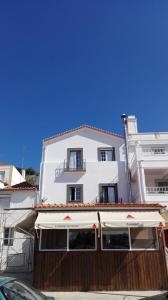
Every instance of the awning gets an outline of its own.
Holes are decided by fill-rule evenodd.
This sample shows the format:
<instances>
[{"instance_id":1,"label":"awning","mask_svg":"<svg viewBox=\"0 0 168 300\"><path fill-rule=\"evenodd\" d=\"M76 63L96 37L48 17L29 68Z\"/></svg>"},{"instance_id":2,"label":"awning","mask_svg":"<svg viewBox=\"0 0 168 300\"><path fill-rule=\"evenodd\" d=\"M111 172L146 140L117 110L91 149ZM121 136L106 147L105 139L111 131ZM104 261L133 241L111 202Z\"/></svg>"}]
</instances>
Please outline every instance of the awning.
<instances>
[{"instance_id":1,"label":"awning","mask_svg":"<svg viewBox=\"0 0 168 300\"><path fill-rule=\"evenodd\" d=\"M98 224L99 225L97 212L63 212L65 213L59 212L39 212L38 216L35 223L35 228L38 229L64 229L68 228L72 229L79 228L79 229L84 228L98 228Z\"/></svg>"},{"instance_id":2,"label":"awning","mask_svg":"<svg viewBox=\"0 0 168 300\"><path fill-rule=\"evenodd\" d=\"M165 221L159 213L158 211L140 211L132 212L134 211L128 212L123 212L116 211L118 212L100 212L100 218L101 226L104 227L160 227L165 226Z\"/></svg>"},{"instance_id":3,"label":"awning","mask_svg":"<svg viewBox=\"0 0 168 300\"><path fill-rule=\"evenodd\" d=\"M34 224L37 217L37 215L34 211L30 213L22 220L22 221L16 224L15 229L17 232L24 233L28 233L26 232L30 233L34 228Z\"/></svg>"}]
</instances>

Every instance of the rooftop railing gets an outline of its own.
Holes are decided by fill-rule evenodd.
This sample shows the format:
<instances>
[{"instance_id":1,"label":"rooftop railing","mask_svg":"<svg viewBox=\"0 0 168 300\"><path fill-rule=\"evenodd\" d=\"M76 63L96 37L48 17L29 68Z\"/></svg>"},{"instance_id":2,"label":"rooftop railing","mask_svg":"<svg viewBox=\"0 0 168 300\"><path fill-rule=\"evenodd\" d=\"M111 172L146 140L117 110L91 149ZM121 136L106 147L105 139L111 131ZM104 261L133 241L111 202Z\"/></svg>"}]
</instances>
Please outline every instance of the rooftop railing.
<instances>
[{"instance_id":1,"label":"rooftop railing","mask_svg":"<svg viewBox=\"0 0 168 300\"><path fill-rule=\"evenodd\" d=\"M157 194L164 193L168 194L168 186L164 186L160 187L146 187L146 193L149 194Z\"/></svg>"},{"instance_id":2,"label":"rooftop railing","mask_svg":"<svg viewBox=\"0 0 168 300\"><path fill-rule=\"evenodd\" d=\"M144 156L155 156L164 155L168 155L168 148L164 147L145 147L147 148L142 148L142 152Z\"/></svg>"}]
</instances>

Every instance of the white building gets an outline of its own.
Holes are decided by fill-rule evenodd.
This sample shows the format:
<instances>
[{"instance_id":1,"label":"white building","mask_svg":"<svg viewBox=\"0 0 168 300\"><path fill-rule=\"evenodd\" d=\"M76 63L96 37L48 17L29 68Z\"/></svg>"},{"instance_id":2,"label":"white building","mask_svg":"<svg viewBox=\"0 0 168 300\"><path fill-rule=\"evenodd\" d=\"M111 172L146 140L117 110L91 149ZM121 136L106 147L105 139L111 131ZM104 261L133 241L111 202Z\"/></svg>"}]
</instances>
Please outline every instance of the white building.
<instances>
[{"instance_id":1,"label":"white building","mask_svg":"<svg viewBox=\"0 0 168 300\"><path fill-rule=\"evenodd\" d=\"M3 164L5 163L0 163L0 189L5 187L5 185L13 186L14 185L25 181L24 172L23 173L21 176L20 172L14 167L16 166L11 165Z\"/></svg>"},{"instance_id":2,"label":"white building","mask_svg":"<svg viewBox=\"0 0 168 300\"><path fill-rule=\"evenodd\" d=\"M139 133L137 127L137 120L135 116L128 116L127 121L127 138L128 144L129 162L131 173L131 182L133 198L134 201L144 203L159 203L163 205L168 205L168 132L151 132Z\"/></svg>"},{"instance_id":3,"label":"white building","mask_svg":"<svg viewBox=\"0 0 168 300\"><path fill-rule=\"evenodd\" d=\"M0 244L0 270L15 271L31 271L32 267L33 243L32 237L28 234L22 230L19 232L15 230L15 226L19 223L23 221L32 211L32 207L37 204L38 194L37 189L26 182L22 182L22 183L14 185L11 187L4 188L0 190L0 200L1 216L0 223L1 221Z\"/></svg>"},{"instance_id":4,"label":"white building","mask_svg":"<svg viewBox=\"0 0 168 300\"><path fill-rule=\"evenodd\" d=\"M111 132L85 125L44 140L41 166L40 185L40 198L43 203L57 204L61 203L64 204L72 202L94 203L99 202L111 203L126 202L128 198L126 168L124 150L124 141L122 137Z\"/></svg>"}]
</instances>

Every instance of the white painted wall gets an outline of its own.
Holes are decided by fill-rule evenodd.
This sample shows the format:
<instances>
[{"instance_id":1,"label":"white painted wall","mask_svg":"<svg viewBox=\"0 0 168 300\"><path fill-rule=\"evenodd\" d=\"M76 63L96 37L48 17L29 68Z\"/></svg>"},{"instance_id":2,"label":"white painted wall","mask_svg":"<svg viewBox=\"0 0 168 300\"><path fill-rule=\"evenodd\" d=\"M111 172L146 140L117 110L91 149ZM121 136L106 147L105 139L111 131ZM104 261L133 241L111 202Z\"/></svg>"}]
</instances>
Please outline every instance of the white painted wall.
<instances>
[{"instance_id":1,"label":"white painted wall","mask_svg":"<svg viewBox=\"0 0 168 300\"><path fill-rule=\"evenodd\" d=\"M83 184L83 192L84 202L88 203L96 200L99 195L99 184L104 183L118 183L118 197L125 202L127 201L127 182L124 151L124 143L123 139L100 133L94 131L86 128L79 131L55 139L44 143L44 147L43 160L41 164L41 182L40 186L41 194L41 199L46 199L45 203L66 203L67 197L66 195L67 191L67 184ZM86 161L86 172L64 172L63 167L64 160L67 159L67 148L83 148L83 157ZM104 162L98 161L98 147L115 147L116 161L109 161Z\"/></svg>"},{"instance_id":2,"label":"white painted wall","mask_svg":"<svg viewBox=\"0 0 168 300\"><path fill-rule=\"evenodd\" d=\"M12 168L12 174L11 181L11 185L14 185L25 181L25 179L20 173L13 165Z\"/></svg>"},{"instance_id":3,"label":"white painted wall","mask_svg":"<svg viewBox=\"0 0 168 300\"><path fill-rule=\"evenodd\" d=\"M14 166L10 165L0 165L0 172L5 172L5 176L4 181L5 182L9 185L14 185L25 181L25 179L23 177ZM4 188L2 185L0 188Z\"/></svg>"}]
</instances>

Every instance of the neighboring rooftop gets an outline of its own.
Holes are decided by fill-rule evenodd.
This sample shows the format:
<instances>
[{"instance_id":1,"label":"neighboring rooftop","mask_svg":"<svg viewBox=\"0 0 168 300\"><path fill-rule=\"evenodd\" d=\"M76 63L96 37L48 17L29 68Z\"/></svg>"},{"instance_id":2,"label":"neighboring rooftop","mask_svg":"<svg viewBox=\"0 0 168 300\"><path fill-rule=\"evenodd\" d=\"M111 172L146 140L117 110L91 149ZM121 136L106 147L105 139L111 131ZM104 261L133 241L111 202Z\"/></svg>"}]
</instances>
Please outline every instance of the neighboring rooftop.
<instances>
[{"instance_id":1,"label":"neighboring rooftop","mask_svg":"<svg viewBox=\"0 0 168 300\"><path fill-rule=\"evenodd\" d=\"M9 186L6 188L0 189L0 192L4 191L8 191L23 190L35 190L36 188L36 187L32 185L25 181L26 182L22 182L18 184L12 185L14 186Z\"/></svg>"},{"instance_id":2,"label":"neighboring rooftop","mask_svg":"<svg viewBox=\"0 0 168 300\"><path fill-rule=\"evenodd\" d=\"M88 129L94 130L101 133L111 135L119 138L123 138L124 137L120 135L107 130L102 129L94 127L95 126L86 125L82 125L76 128L71 129L61 133L59 133L53 136L46 138L43 140L44 142L54 139L58 137L62 137L61 136L69 134L75 131L79 131L79 130L87 128Z\"/></svg>"}]
</instances>

